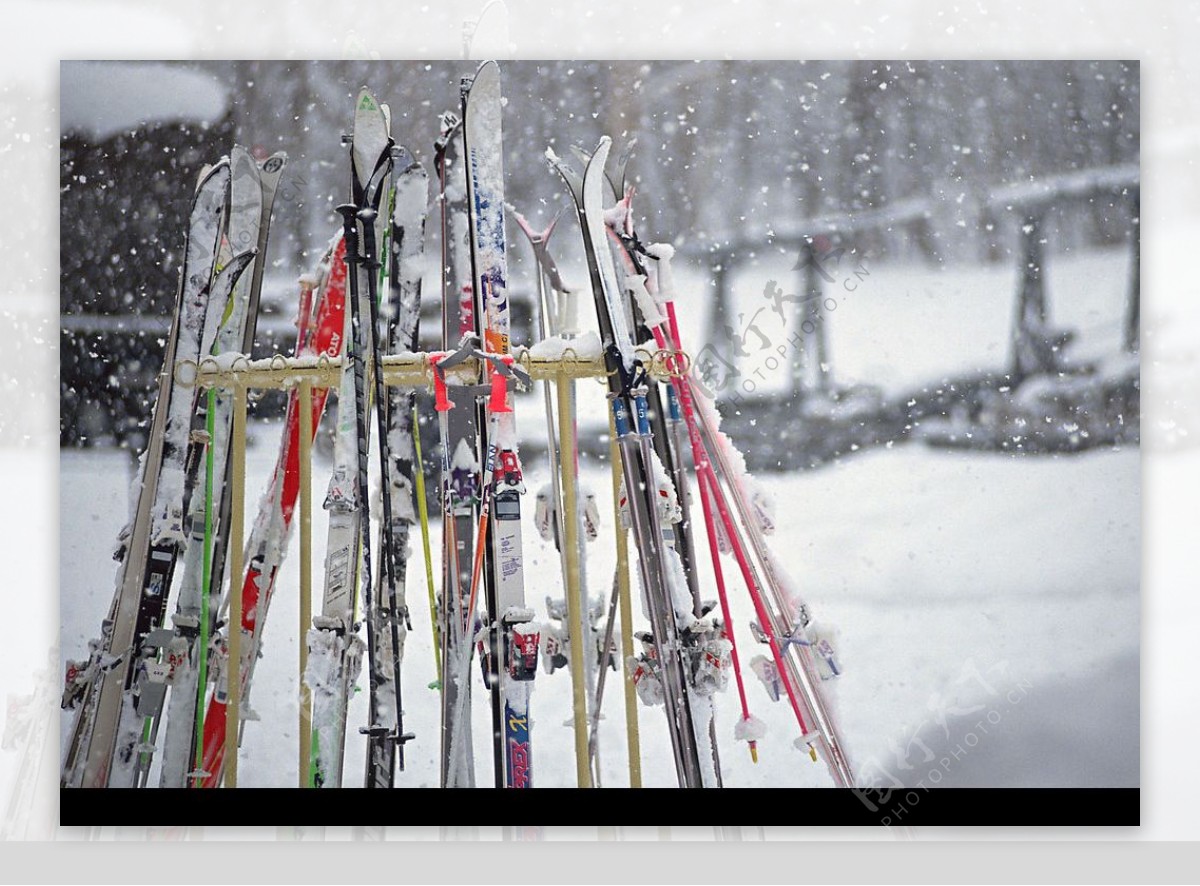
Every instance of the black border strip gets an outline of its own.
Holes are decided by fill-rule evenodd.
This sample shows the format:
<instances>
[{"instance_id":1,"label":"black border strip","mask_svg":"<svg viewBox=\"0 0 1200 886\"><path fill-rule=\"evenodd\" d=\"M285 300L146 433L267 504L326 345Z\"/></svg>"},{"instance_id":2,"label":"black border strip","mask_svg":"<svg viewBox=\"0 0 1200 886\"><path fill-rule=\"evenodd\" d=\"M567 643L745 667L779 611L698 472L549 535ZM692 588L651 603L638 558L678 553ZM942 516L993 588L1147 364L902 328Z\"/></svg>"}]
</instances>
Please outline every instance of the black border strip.
<instances>
[{"instance_id":1,"label":"black border strip","mask_svg":"<svg viewBox=\"0 0 1200 886\"><path fill-rule=\"evenodd\" d=\"M501 806L483 800L484 793L420 789L388 791L353 789L331 791L249 788L232 790L60 789L60 825L67 826L130 825L163 826L231 825L238 826L392 825L397 826L459 825L592 826L607 824L697 826L732 825L831 826L1136 826L1140 824L1140 788L1020 788L900 789L887 793L841 789L724 789L699 802L692 802L677 789L609 789L590 791L566 788L507 791Z\"/></svg>"}]
</instances>

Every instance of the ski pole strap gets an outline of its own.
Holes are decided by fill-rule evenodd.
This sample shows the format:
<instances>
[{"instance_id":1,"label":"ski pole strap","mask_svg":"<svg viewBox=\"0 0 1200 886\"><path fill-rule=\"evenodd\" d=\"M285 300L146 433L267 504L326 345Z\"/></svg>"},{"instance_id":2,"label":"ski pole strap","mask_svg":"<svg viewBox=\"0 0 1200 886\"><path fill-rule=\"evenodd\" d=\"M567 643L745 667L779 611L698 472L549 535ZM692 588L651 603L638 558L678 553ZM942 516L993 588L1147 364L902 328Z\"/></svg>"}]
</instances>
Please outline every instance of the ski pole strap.
<instances>
[{"instance_id":1,"label":"ski pole strap","mask_svg":"<svg viewBox=\"0 0 1200 886\"><path fill-rule=\"evenodd\" d=\"M453 132L460 126L460 120L457 114L452 111L447 110L439 114L439 136L435 143L435 150L444 152Z\"/></svg>"},{"instance_id":2,"label":"ski pole strap","mask_svg":"<svg viewBox=\"0 0 1200 886\"><path fill-rule=\"evenodd\" d=\"M658 257L649 252L646 247L635 233L630 233L618 232L618 236L624 247L630 252L656 261Z\"/></svg>"},{"instance_id":3,"label":"ski pole strap","mask_svg":"<svg viewBox=\"0 0 1200 886\"><path fill-rule=\"evenodd\" d=\"M642 398L645 398L649 377L645 362L639 359L635 359L634 364L634 368L630 376L627 384L625 393L630 396L637 397L640 390Z\"/></svg>"},{"instance_id":4,"label":"ski pole strap","mask_svg":"<svg viewBox=\"0 0 1200 886\"><path fill-rule=\"evenodd\" d=\"M377 211L380 205L383 190L382 185L387 175L391 171L392 149L395 144L394 139L389 136L387 143L381 151L365 184L360 184L356 173L354 177L354 199L358 209L373 208Z\"/></svg>"}]
</instances>

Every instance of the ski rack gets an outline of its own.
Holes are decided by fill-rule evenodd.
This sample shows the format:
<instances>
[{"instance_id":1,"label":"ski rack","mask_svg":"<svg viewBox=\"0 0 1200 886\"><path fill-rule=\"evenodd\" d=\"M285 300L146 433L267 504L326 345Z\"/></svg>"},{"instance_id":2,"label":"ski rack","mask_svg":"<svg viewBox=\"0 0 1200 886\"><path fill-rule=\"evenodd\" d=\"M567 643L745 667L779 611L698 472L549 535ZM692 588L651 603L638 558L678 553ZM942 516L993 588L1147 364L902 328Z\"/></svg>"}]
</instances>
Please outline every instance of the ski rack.
<instances>
[{"instance_id":1,"label":"ski rack","mask_svg":"<svg viewBox=\"0 0 1200 886\"><path fill-rule=\"evenodd\" d=\"M181 361L176 370L176 381L183 387L265 389L286 389L304 383L320 388L336 386L343 368L342 357L325 355L298 358L279 355L257 360L237 354L220 358L207 357L199 361ZM514 364L528 373L533 380L604 378L608 375L602 356L581 356L564 347L562 358L534 357L527 347L514 347L511 356ZM390 387L433 388L434 362L455 353L438 351L383 356L383 383ZM650 378L665 382L690 368L690 357L684 352L667 349L651 350L640 347L635 354ZM471 385L480 377L481 363L510 356L486 353L483 358L472 356L445 370L447 382L456 385Z\"/></svg>"},{"instance_id":2,"label":"ski rack","mask_svg":"<svg viewBox=\"0 0 1200 886\"><path fill-rule=\"evenodd\" d=\"M301 427L298 444L301 479L298 507L300 580L299 671L302 686L307 660L307 644L302 640L311 626L312 572L312 495L310 478L312 443L311 417L313 388L337 388L343 367L342 356L288 357L278 354L256 361L241 353L178 362L174 378L181 387L218 388L233 392L230 462L232 466L230 486L231 514L228 545L231 576L244 574L244 539L246 417L250 390L299 388ZM510 356L480 352L436 373L452 384L471 385L484 375L485 364L493 359L509 358L533 380L563 380L608 377L603 355L585 356L566 346L559 357L535 357L526 346L516 346ZM237 788L238 733L241 720L241 630L228 631L226 750L224 787ZM389 355L382 357L382 379L384 386L434 389L435 364L456 352L440 351ZM663 382L687 372L692 363L686 352L668 349L650 350L641 346L634 353L649 378ZM311 694L302 690L299 718L299 786L306 786L309 775L309 740L311 727ZM228 624L242 624L241 594L229 594ZM618 560L626 563L627 555L619 547Z\"/></svg>"}]
</instances>

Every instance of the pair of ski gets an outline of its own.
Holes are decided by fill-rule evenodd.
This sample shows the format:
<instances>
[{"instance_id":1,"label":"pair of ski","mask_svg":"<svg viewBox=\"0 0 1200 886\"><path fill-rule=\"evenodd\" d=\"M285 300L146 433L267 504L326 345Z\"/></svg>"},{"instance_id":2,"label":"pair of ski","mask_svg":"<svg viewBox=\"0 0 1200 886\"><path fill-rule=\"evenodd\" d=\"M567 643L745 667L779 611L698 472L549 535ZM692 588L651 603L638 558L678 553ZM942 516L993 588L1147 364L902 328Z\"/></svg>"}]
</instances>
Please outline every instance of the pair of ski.
<instances>
[{"instance_id":1,"label":"pair of ski","mask_svg":"<svg viewBox=\"0 0 1200 886\"><path fill-rule=\"evenodd\" d=\"M115 553L120 562L113 602L86 664L72 663L63 706L79 707L63 766L63 786L133 787L147 784L169 689L171 698L161 773L163 786L182 786L195 737L195 721L207 658L207 638L215 616L212 600L219 599L226 550L231 397L211 390L203 400L195 383L198 364L208 356L248 351L253 343L266 244L275 190L287 158L279 153L259 165L245 149L236 145L230 156L202 171L188 218L180 284L149 434L131 496L134 512ZM165 621L176 565L185 557L184 574L172 628ZM202 459L205 463L205 495L195 495Z\"/></svg>"},{"instance_id":2,"label":"pair of ski","mask_svg":"<svg viewBox=\"0 0 1200 886\"><path fill-rule=\"evenodd\" d=\"M491 703L494 782L497 787L528 788L533 784L533 761L528 708L541 634L525 601L519 497L524 493L508 377L511 373L510 315L508 298L500 82L498 65L488 61L462 87L462 119L445 114L437 151L442 211L444 344L448 352L473 343L483 346L475 357L491 383L489 395L480 399L478 386L468 386L455 401L440 387L437 407L442 448L442 491L445 564L441 611L442 685L442 786L474 787L474 764L470 726L470 663L477 640ZM482 596L485 616L477 632L475 611Z\"/></svg>"}]
</instances>

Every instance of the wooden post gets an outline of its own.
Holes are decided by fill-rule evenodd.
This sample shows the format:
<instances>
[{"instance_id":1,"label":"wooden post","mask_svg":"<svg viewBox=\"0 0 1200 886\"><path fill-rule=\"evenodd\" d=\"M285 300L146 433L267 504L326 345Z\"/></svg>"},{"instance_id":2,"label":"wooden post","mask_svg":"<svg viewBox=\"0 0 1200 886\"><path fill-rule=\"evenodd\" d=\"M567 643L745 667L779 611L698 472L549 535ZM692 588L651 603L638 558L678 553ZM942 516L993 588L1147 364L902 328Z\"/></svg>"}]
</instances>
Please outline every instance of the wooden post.
<instances>
[{"instance_id":1,"label":"wooden post","mask_svg":"<svg viewBox=\"0 0 1200 886\"><path fill-rule=\"evenodd\" d=\"M811 292L815 296L806 313L813 324L812 339L814 349L806 355L812 359L812 382L815 390L823 393L828 391L829 364L828 341L826 323L828 322L823 313L824 291L824 280L830 272L817 266L817 261L824 260L824 256L819 256L814 253L810 271Z\"/></svg>"},{"instance_id":2,"label":"wooden post","mask_svg":"<svg viewBox=\"0 0 1200 886\"><path fill-rule=\"evenodd\" d=\"M563 491L563 506L559 516L559 524L563 529L567 563L567 585L565 589L567 608L568 632L571 648L571 668L575 749L578 788L593 787L588 750L586 670L584 656L589 654L587 639L583 630L586 606L580 585L580 571L577 479L572 465L563 465L561 472ZM560 452L565 454L574 451L572 436L575 420L571 405L569 382L566 377L560 376L556 384L558 401Z\"/></svg>"},{"instance_id":3,"label":"wooden post","mask_svg":"<svg viewBox=\"0 0 1200 886\"><path fill-rule=\"evenodd\" d=\"M312 620L311 578L312 570L311 550L312 534L311 456L312 430L312 387L310 382L304 380L299 387L299 438L298 442L299 470L299 528L300 593L298 642L299 648L299 715L298 720L299 738L298 783L301 788L309 786L310 780L312 699L305 677L307 665L307 636Z\"/></svg>"},{"instance_id":4,"label":"wooden post","mask_svg":"<svg viewBox=\"0 0 1200 886\"><path fill-rule=\"evenodd\" d=\"M797 267L800 271L798 283L806 300L797 302L795 312L795 334L799 334L800 346L794 350L791 360L791 392L793 396L806 394L825 389L825 384L821 364L826 359L824 322L818 322L812 318L813 312L820 312L824 291L819 256L812 240L806 238L801 245L801 253Z\"/></svg>"},{"instance_id":5,"label":"wooden post","mask_svg":"<svg viewBox=\"0 0 1200 886\"><path fill-rule=\"evenodd\" d=\"M1129 290L1123 342L1125 350L1131 353L1137 353L1139 349L1140 317L1140 187L1134 187L1131 191L1132 212L1131 231L1131 271L1129 283Z\"/></svg>"},{"instance_id":6,"label":"wooden post","mask_svg":"<svg viewBox=\"0 0 1200 886\"><path fill-rule=\"evenodd\" d=\"M1017 381L1049 368L1053 361L1046 329L1046 307L1043 270L1044 252L1042 245L1042 211L1031 207L1025 213L1020 231L1019 276L1013 338L1012 374Z\"/></svg>"},{"instance_id":7,"label":"wooden post","mask_svg":"<svg viewBox=\"0 0 1200 886\"><path fill-rule=\"evenodd\" d=\"M724 336L725 328L729 325L730 309L729 274L731 259L729 254L725 252L714 253L713 278L714 287L712 309L707 325L708 331L708 344L730 364L736 364L738 355L729 352L731 343Z\"/></svg>"}]
</instances>

